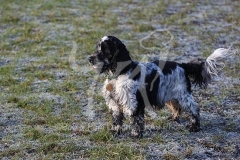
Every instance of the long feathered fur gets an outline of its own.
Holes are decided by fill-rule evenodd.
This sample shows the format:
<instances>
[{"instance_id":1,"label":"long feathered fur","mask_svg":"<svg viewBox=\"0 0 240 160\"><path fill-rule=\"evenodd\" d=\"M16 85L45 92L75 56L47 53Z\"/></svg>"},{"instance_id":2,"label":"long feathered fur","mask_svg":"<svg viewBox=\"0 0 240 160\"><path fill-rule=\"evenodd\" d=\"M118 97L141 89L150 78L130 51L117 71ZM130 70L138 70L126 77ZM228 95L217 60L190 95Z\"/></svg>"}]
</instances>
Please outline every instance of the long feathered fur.
<instances>
[{"instance_id":1,"label":"long feathered fur","mask_svg":"<svg viewBox=\"0 0 240 160\"><path fill-rule=\"evenodd\" d=\"M219 74L221 71L225 66L225 64L221 61L223 60L230 56L234 54L230 49L219 48L215 50L204 62L198 63L193 62L185 63L180 64L181 67L183 67L187 75L193 78L193 84L199 85L201 87L206 87L211 80L214 76L219 76Z\"/></svg>"},{"instance_id":2,"label":"long feathered fur","mask_svg":"<svg viewBox=\"0 0 240 160\"><path fill-rule=\"evenodd\" d=\"M218 76L219 72L225 67L225 65L221 60L225 59L225 58L230 56L234 54L234 52L231 52L230 49L218 48L220 49L217 49L207 58L205 62L204 67L208 75L209 74L211 76Z\"/></svg>"}]
</instances>

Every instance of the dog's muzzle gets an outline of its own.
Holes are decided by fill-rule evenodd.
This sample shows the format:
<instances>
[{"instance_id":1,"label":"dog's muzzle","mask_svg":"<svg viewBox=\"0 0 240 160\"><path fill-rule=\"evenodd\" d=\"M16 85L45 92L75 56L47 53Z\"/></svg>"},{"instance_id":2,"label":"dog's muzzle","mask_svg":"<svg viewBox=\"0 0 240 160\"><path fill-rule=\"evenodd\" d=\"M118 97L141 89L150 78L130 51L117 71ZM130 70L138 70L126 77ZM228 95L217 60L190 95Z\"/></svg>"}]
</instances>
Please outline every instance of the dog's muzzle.
<instances>
[{"instance_id":1,"label":"dog's muzzle","mask_svg":"<svg viewBox=\"0 0 240 160\"><path fill-rule=\"evenodd\" d=\"M91 64L94 65L94 61L95 57L94 56L90 56L88 59Z\"/></svg>"}]
</instances>

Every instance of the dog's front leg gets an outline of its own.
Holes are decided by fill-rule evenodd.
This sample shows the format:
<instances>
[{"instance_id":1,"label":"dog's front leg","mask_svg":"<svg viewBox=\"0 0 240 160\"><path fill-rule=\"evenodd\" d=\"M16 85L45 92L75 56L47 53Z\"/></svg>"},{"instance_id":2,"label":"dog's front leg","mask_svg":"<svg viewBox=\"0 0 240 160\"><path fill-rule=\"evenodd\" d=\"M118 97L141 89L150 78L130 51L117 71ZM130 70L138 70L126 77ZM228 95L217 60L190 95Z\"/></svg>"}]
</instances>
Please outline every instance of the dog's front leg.
<instances>
[{"instance_id":1,"label":"dog's front leg","mask_svg":"<svg viewBox=\"0 0 240 160\"><path fill-rule=\"evenodd\" d=\"M111 111L112 117L112 126L111 130L114 135L116 134L118 135L120 134L122 130L123 120L123 113L121 112L115 112Z\"/></svg>"},{"instance_id":2,"label":"dog's front leg","mask_svg":"<svg viewBox=\"0 0 240 160\"><path fill-rule=\"evenodd\" d=\"M131 130L132 128L131 132L131 135L132 137L141 138L143 133L144 127L144 114L139 114L137 115L132 115L131 118L131 123L130 121L131 125Z\"/></svg>"}]
</instances>

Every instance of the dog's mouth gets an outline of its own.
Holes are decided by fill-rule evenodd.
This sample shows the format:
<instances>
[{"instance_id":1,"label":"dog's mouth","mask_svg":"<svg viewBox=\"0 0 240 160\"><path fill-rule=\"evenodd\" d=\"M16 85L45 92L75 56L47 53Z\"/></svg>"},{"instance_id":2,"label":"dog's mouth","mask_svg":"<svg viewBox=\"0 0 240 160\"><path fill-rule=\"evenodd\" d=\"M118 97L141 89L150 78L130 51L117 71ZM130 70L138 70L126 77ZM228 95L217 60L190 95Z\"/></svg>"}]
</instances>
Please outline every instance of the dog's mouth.
<instances>
[{"instance_id":1,"label":"dog's mouth","mask_svg":"<svg viewBox=\"0 0 240 160\"><path fill-rule=\"evenodd\" d=\"M94 64L92 63L90 63L91 66L93 70L94 70L101 73L103 69L104 63L99 62Z\"/></svg>"},{"instance_id":2,"label":"dog's mouth","mask_svg":"<svg viewBox=\"0 0 240 160\"><path fill-rule=\"evenodd\" d=\"M89 56L89 63L92 67L92 69L97 71L101 73L105 72L107 70L109 66L109 64L108 60L101 60L103 61L98 60L95 56L91 56L90 58Z\"/></svg>"},{"instance_id":3,"label":"dog's mouth","mask_svg":"<svg viewBox=\"0 0 240 160\"><path fill-rule=\"evenodd\" d=\"M92 65L92 67L94 70L98 69L98 66L94 65Z\"/></svg>"}]
</instances>

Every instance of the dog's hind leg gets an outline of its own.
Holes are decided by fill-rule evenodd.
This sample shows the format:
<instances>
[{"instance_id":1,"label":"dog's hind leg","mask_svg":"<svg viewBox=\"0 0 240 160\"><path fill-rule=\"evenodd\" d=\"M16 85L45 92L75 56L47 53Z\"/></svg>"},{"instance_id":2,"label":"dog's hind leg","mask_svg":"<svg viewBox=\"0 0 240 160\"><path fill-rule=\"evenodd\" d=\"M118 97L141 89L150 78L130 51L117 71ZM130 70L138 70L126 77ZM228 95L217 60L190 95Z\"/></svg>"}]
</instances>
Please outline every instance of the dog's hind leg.
<instances>
[{"instance_id":1,"label":"dog's hind leg","mask_svg":"<svg viewBox=\"0 0 240 160\"><path fill-rule=\"evenodd\" d=\"M179 124L179 116L181 113L181 107L178 102L178 101L174 99L170 101L169 101L166 103L167 107L171 110L172 114L168 119L174 121L178 122Z\"/></svg>"},{"instance_id":2,"label":"dog's hind leg","mask_svg":"<svg viewBox=\"0 0 240 160\"><path fill-rule=\"evenodd\" d=\"M184 110L190 113L191 118L190 119L189 131L194 132L198 132L200 129L200 119L199 108L199 104L195 102L195 101L192 95L188 93L185 92L185 93L180 94L180 98L179 96L178 101L183 110Z\"/></svg>"}]
</instances>

